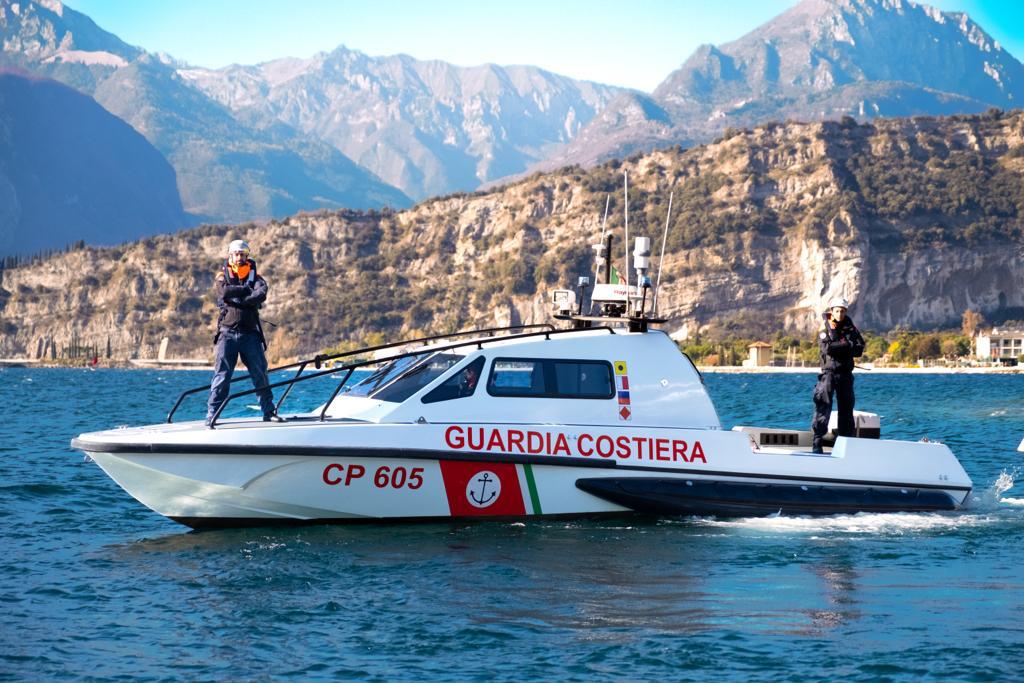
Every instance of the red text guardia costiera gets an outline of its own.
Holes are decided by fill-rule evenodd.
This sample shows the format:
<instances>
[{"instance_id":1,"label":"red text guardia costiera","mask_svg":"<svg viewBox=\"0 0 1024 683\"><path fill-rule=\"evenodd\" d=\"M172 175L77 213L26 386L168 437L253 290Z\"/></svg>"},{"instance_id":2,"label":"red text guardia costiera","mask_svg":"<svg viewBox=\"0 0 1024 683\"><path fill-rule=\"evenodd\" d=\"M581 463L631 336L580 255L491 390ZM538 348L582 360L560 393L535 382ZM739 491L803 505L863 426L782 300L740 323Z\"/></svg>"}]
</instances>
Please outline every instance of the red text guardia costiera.
<instances>
[{"instance_id":1,"label":"red text guardia costiera","mask_svg":"<svg viewBox=\"0 0 1024 683\"><path fill-rule=\"evenodd\" d=\"M669 462L708 462L699 439L691 445L686 440L640 436L613 436L602 434L579 433L573 441L562 433L549 433L526 430L491 428L451 425L444 431L445 442L450 449L494 453L612 458Z\"/></svg>"}]
</instances>

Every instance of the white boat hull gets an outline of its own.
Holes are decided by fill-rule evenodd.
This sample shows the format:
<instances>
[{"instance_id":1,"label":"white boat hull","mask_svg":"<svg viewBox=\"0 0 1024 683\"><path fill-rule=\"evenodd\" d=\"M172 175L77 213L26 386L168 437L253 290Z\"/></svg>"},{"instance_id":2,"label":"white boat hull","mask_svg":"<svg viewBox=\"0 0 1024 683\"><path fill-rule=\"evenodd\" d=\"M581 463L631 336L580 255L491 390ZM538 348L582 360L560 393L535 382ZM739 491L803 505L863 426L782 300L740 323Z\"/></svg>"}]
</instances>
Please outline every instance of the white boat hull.
<instances>
[{"instance_id":1,"label":"white boat hull","mask_svg":"<svg viewBox=\"0 0 1024 683\"><path fill-rule=\"evenodd\" d=\"M196 528L287 522L337 522L367 520L425 520L470 517L518 517L542 515L579 515L624 512L628 510L574 488L582 468L533 466L528 464L411 459L339 458L308 456L226 456L218 458L219 470L225 475L214 481L187 476L189 455L91 452L90 457L125 490L153 511ZM468 479L485 476L488 480L473 484Z\"/></svg>"},{"instance_id":2,"label":"white boat hull","mask_svg":"<svg viewBox=\"0 0 1024 683\"><path fill-rule=\"evenodd\" d=\"M216 443L199 444L185 436L216 438L217 432L171 426L83 435L75 443L133 497L160 514L195 528L294 523L605 515L626 513L748 515L779 513L826 514L841 512L952 509L963 503L971 483L950 451L941 444L841 438L832 453L820 456L801 451L755 447L747 435L737 432L681 430L644 430L656 444L664 431L665 449L651 448L650 459L603 457L593 450L594 436L559 427L545 427L536 441L557 444L561 434L570 445L570 455L466 449L467 442L452 437L451 425L389 425L331 430L332 437L346 432L376 446L290 448L282 440L300 425L244 428L250 445L244 453ZM683 440L703 458L671 458L671 443ZM131 439L147 429L157 444L135 450ZM401 442L427 447L439 443L463 448L399 448ZM486 433L506 427L473 427ZM302 443L312 442L307 429Z\"/></svg>"}]
</instances>

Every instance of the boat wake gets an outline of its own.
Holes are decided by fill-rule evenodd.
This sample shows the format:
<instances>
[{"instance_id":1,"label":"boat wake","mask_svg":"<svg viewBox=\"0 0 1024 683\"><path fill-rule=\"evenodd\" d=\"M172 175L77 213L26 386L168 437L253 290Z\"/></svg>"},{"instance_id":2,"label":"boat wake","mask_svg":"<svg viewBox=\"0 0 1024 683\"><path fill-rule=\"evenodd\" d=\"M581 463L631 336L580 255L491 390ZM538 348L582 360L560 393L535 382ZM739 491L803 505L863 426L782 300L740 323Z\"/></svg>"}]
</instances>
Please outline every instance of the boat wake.
<instances>
[{"instance_id":1,"label":"boat wake","mask_svg":"<svg viewBox=\"0 0 1024 683\"><path fill-rule=\"evenodd\" d=\"M1024 498L1003 497L1020 475L1020 468L1015 468L1009 471L1004 470L990 486L971 495L963 508L959 511L918 513L863 513L817 517L775 515L764 517L723 520L712 518L692 518L688 523L726 529L749 530L771 532L813 534L817 533L865 535L900 535L988 526L1006 523L1006 517L999 512L1018 512L1024 505Z\"/></svg>"}]
</instances>

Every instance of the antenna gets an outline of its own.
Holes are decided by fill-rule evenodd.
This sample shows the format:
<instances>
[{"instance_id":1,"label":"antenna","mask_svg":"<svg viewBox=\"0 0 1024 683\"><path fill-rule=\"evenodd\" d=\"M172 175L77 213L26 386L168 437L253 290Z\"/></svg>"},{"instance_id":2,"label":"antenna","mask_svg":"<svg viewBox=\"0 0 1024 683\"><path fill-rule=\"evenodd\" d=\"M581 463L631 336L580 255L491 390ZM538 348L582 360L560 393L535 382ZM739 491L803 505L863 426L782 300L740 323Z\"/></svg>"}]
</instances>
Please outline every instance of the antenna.
<instances>
[{"instance_id":1,"label":"antenna","mask_svg":"<svg viewBox=\"0 0 1024 683\"><path fill-rule=\"evenodd\" d=\"M625 266L626 292L627 312L629 309L629 300L630 296L629 279L629 243L628 220L628 171L624 171L625 217L625 255L626 261Z\"/></svg>"},{"instance_id":2,"label":"antenna","mask_svg":"<svg viewBox=\"0 0 1024 683\"><path fill-rule=\"evenodd\" d=\"M610 206L610 195L606 195L606 205L602 221L601 237L603 238L606 231L607 219Z\"/></svg>"},{"instance_id":3,"label":"antenna","mask_svg":"<svg viewBox=\"0 0 1024 683\"><path fill-rule=\"evenodd\" d=\"M658 294L660 290L660 281L663 263L664 254L671 214L674 191L670 193L670 197L661 247L661 252L659 258L659 267L655 287L654 295L652 304L653 314L657 316L657 308Z\"/></svg>"},{"instance_id":4,"label":"antenna","mask_svg":"<svg viewBox=\"0 0 1024 683\"><path fill-rule=\"evenodd\" d=\"M606 195L606 206L604 212L604 216L602 220L601 235L598 245L593 246L597 253L595 260L595 277L594 282L595 284L601 281L602 257L600 246L605 244L605 239L607 220L610 204L610 195ZM604 253L604 259L610 258L610 253ZM607 277L605 281L607 282Z\"/></svg>"}]
</instances>

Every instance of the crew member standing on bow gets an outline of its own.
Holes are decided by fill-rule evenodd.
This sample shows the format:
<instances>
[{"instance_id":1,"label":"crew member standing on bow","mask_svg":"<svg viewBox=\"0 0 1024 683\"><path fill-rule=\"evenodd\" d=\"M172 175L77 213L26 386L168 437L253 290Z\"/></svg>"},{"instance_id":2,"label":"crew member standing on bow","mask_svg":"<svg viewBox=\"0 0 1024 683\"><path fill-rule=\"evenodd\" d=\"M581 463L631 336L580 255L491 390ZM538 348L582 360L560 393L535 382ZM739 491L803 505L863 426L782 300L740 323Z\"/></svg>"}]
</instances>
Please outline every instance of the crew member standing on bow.
<instances>
[{"instance_id":1,"label":"crew member standing on bow","mask_svg":"<svg viewBox=\"0 0 1024 683\"><path fill-rule=\"evenodd\" d=\"M216 300L220 310L214 342L216 346L214 365L215 372L211 383L206 422L211 425L214 416L229 394L231 380L239 355L245 365L258 395L264 421L283 422L276 414L271 390L267 386L267 361L265 355L266 344L260 323L259 310L267 296L268 284L257 272L255 261L249 258L250 252L249 245L241 240L233 240L229 246L227 259L215 279L214 288Z\"/></svg>"},{"instance_id":2,"label":"crew member standing on bow","mask_svg":"<svg viewBox=\"0 0 1024 683\"><path fill-rule=\"evenodd\" d=\"M813 453L823 453L822 440L827 431L832 408L834 394L838 403L838 435L849 437L855 434L853 412L855 399L853 370L855 358L863 354L865 344L862 336L847 313L849 305L846 299L839 297L830 301L829 310L822 314L823 320L818 339L820 348L821 372L813 393L815 413L812 425L813 436L812 449Z\"/></svg>"}]
</instances>

